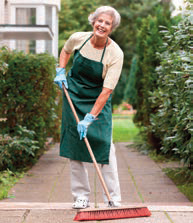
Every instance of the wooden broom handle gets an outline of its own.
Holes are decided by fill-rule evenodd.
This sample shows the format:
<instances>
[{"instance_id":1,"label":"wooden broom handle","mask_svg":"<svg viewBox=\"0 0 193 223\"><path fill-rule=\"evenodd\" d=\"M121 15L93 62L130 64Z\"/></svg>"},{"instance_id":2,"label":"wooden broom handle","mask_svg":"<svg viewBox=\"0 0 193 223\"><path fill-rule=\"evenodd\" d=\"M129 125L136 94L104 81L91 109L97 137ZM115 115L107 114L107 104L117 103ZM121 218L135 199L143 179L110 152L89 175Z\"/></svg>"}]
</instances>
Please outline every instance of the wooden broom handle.
<instances>
[{"instance_id":1,"label":"wooden broom handle","mask_svg":"<svg viewBox=\"0 0 193 223\"><path fill-rule=\"evenodd\" d=\"M84 139L84 141L87 147L93 162L94 166L96 170L101 183L106 194L109 202L110 200L111 202L111 198L105 182L102 175L99 167L96 161L95 157L91 148L88 140L86 136ZM63 89L70 106L76 120L77 124L78 124L79 120L80 121L73 104L71 99L66 88L65 87L63 83Z\"/></svg>"}]
</instances>

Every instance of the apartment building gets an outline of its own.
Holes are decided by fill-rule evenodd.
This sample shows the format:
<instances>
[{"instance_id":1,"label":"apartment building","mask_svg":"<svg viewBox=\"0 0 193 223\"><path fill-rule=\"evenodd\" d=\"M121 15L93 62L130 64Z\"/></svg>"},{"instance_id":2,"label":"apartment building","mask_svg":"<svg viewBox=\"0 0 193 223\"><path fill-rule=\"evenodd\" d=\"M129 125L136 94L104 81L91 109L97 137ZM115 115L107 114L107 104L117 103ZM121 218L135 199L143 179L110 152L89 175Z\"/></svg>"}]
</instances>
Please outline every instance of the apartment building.
<instances>
[{"instance_id":1,"label":"apartment building","mask_svg":"<svg viewBox=\"0 0 193 223\"><path fill-rule=\"evenodd\" d=\"M60 0L0 0L0 46L7 45L11 49L22 51L26 53L39 53L48 52L58 58L58 13L60 9Z\"/></svg>"}]
</instances>

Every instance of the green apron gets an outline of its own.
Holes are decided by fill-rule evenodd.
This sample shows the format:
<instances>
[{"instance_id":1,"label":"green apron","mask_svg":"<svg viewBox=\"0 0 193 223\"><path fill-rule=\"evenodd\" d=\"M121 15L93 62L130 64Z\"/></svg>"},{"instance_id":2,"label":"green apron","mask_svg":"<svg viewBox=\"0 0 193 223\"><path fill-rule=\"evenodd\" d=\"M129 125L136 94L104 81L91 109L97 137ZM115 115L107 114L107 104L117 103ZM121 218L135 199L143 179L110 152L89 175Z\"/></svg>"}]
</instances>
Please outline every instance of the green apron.
<instances>
[{"instance_id":1,"label":"green apron","mask_svg":"<svg viewBox=\"0 0 193 223\"><path fill-rule=\"evenodd\" d=\"M90 112L93 107L95 102L102 90L103 86L103 81L102 76L103 70L103 66L102 62L106 48L106 45L105 45L101 58L100 62L88 59L81 55L80 50L87 42L92 36L90 36L83 44L80 49L75 51L74 56L73 65L67 76L68 87L68 91L80 120L83 120L85 115ZM84 162L92 162L90 155L84 141L85 140L81 140L77 131L77 124L74 117L64 93L63 94L62 119L61 133L60 146L60 156L66 157L72 160L78 160ZM87 137L92 149L95 156L97 162L103 164L109 164L109 155L111 142L112 130L112 117L111 102L112 94L108 100L101 112L93 123L88 127Z\"/></svg>"}]
</instances>

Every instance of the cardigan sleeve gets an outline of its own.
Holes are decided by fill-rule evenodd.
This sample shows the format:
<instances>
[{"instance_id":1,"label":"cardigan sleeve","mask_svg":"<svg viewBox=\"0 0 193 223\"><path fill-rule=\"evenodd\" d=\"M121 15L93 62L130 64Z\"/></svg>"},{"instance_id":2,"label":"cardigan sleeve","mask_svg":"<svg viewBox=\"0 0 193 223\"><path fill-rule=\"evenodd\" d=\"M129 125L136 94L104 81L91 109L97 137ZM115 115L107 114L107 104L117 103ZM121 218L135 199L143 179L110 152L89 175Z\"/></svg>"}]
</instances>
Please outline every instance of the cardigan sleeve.
<instances>
[{"instance_id":1,"label":"cardigan sleeve","mask_svg":"<svg viewBox=\"0 0 193 223\"><path fill-rule=\"evenodd\" d=\"M121 51L119 56L117 56L111 60L113 61L108 65L106 74L104 80L103 87L105 87L113 90L116 86L120 77L122 69L124 56L122 52L123 51Z\"/></svg>"}]
</instances>

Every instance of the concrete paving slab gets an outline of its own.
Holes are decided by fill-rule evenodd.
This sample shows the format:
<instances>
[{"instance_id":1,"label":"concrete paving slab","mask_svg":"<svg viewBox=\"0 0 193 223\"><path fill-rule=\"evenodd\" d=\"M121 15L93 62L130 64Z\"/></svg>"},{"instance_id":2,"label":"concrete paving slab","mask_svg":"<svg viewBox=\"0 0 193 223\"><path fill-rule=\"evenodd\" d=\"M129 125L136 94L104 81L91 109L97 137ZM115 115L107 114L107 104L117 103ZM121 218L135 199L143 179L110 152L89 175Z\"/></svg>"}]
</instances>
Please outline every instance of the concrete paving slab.
<instances>
[{"instance_id":1,"label":"concrete paving slab","mask_svg":"<svg viewBox=\"0 0 193 223\"><path fill-rule=\"evenodd\" d=\"M23 219L24 213L25 215L26 210L25 209L23 210L0 210L0 223L21 223Z\"/></svg>"},{"instance_id":2,"label":"concrete paving slab","mask_svg":"<svg viewBox=\"0 0 193 223\"><path fill-rule=\"evenodd\" d=\"M0 216L3 216L0 221L12 223L14 219L14 223L42 223L40 222L49 223L72 222L76 211L71 209L72 199L70 185L70 168L68 160L59 156L59 146L58 144L43 155L36 165L11 189L10 193L14 194L16 198L6 199L0 202ZM178 189L174 184L162 171L159 165L152 161L149 157L142 155L135 150L125 146L129 143L116 143L118 167L123 204L128 205L138 205L142 206L147 205L152 213L151 218L143 218L102 221L103 222L108 222L155 223L165 223L169 222L178 223L190 223L193 211L193 203L188 200ZM104 208L102 189L94 168L92 164L88 164L89 179L91 187L91 194L90 198L92 207L98 206ZM16 218L12 218L12 214Z\"/></svg>"},{"instance_id":3,"label":"concrete paving slab","mask_svg":"<svg viewBox=\"0 0 193 223\"><path fill-rule=\"evenodd\" d=\"M34 209L38 210L43 209L41 210L49 209L51 210L52 209L56 210L61 209L71 209L71 203L54 203L32 202L0 202L0 211L3 210L17 210ZM120 208L129 207L144 207L142 206L148 207L149 210L153 212L192 212L193 214L193 205L189 206L181 206L180 204L176 205L159 204L157 205L149 203L126 203ZM107 206L103 203L99 203L100 208L107 208ZM91 208L94 208L94 203L90 203Z\"/></svg>"},{"instance_id":4,"label":"concrete paving slab","mask_svg":"<svg viewBox=\"0 0 193 223\"><path fill-rule=\"evenodd\" d=\"M173 222L177 223L181 223L182 222L182 218L184 222L189 223L193 223L193 212L171 212L169 213L168 214L170 218L171 218Z\"/></svg>"},{"instance_id":5,"label":"concrete paving slab","mask_svg":"<svg viewBox=\"0 0 193 223\"><path fill-rule=\"evenodd\" d=\"M25 223L66 223L73 222L73 220L72 220L76 213L76 211L72 210L31 210L29 214L24 222Z\"/></svg>"},{"instance_id":6,"label":"concrete paving slab","mask_svg":"<svg viewBox=\"0 0 193 223\"><path fill-rule=\"evenodd\" d=\"M148 157L140 154L139 152L135 151L131 148L128 148L124 145L118 142L117 147L118 156L120 156L122 161L122 165L125 164L125 168L123 169L128 169L128 173L132 178L133 182L140 197L146 202L167 202L171 203L179 201L185 203L189 202L187 198L183 195L169 178L165 175L157 164Z\"/></svg>"},{"instance_id":7,"label":"concrete paving slab","mask_svg":"<svg viewBox=\"0 0 193 223\"><path fill-rule=\"evenodd\" d=\"M50 193L52 188L52 183L53 185L54 179L51 183L51 184L46 183L42 184L17 184L10 190L9 194L13 195L14 197L9 198L5 199L6 202L10 202L11 201L15 202L17 201L26 202L24 201L32 202L36 202L41 200L43 202L48 202Z\"/></svg>"},{"instance_id":8,"label":"concrete paving slab","mask_svg":"<svg viewBox=\"0 0 193 223\"><path fill-rule=\"evenodd\" d=\"M68 170L67 174L65 170L63 173L56 177L52 185L52 190L51 188L50 194L48 200L48 202L72 202L72 197L70 191L70 175Z\"/></svg>"},{"instance_id":9,"label":"concrete paving slab","mask_svg":"<svg viewBox=\"0 0 193 223\"><path fill-rule=\"evenodd\" d=\"M76 210L71 209L71 204L69 203L25 203L21 202L11 203L4 202L6 203L0 203L0 216L2 216L1 220L2 219L8 222L12 223L14 218L20 223L41 223L43 222L48 223L73 222L73 219L76 214ZM151 217L135 218L121 219L101 221L100 222L113 222L119 223L117 222L123 223L127 222L136 223L165 223L169 222L178 223L192 223L193 211L193 206L162 206L139 204L129 204L121 208L127 207L125 208L136 206L147 206L152 213ZM101 209L106 208L103 203L99 205ZM94 204L91 204L91 208L94 208Z\"/></svg>"},{"instance_id":10,"label":"concrete paving slab","mask_svg":"<svg viewBox=\"0 0 193 223\"><path fill-rule=\"evenodd\" d=\"M56 175L60 173L63 168L63 167L67 161L66 159L59 157L61 158L55 159L49 159L42 157L44 158L40 158L39 162L29 171L29 174L37 174ZM57 162L57 166L56 164Z\"/></svg>"},{"instance_id":11,"label":"concrete paving slab","mask_svg":"<svg viewBox=\"0 0 193 223\"><path fill-rule=\"evenodd\" d=\"M143 192L142 190L142 194L145 201L145 202L149 201L147 202L155 203L156 205L157 201L159 203L166 203L170 204L174 203L179 202L179 197L180 199L181 206L182 205L187 204L188 202L188 200L183 196L179 196L179 193L167 192L167 193L163 191L163 192L158 193L158 192L156 193L152 192L148 194L147 193L143 193ZM172 199L169 198L173 197L172 198Z\"/></svg>"},{"instance_id":12,"label":"concrete paving slab","mask_svg":"<svg viewBox=\"0 0 193 223\"><path fill-rule=\"evenodd\" d=\"M114 220L102 221L105 223L105 222L112 223L171 223L166 217L164 213L159 212L155 212L154 214L153 212L151 217L146 217L132 218L116 220Z\"/></svg>"},{"instance_id":13,"label":"concrete paving slab","mask_svg":"<svg viewBox=\"0 0 193 223\"><path fill-rule=\"evenodd\" d=\"M154 211L155 213L155 211L170 212L179 212L177 213L184 212L192 212L193 214L193 206L181 206L180 204L178 205L155 205L147 204L148 207L150 211Z\"/></svg>"}]
</instances>

